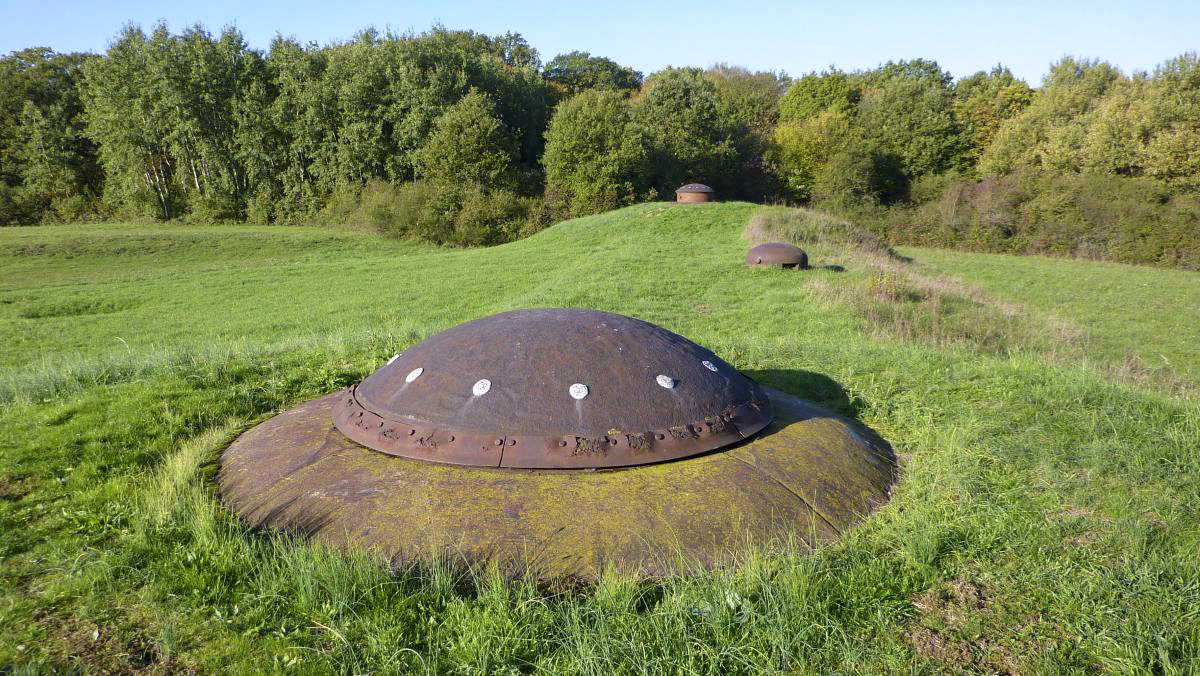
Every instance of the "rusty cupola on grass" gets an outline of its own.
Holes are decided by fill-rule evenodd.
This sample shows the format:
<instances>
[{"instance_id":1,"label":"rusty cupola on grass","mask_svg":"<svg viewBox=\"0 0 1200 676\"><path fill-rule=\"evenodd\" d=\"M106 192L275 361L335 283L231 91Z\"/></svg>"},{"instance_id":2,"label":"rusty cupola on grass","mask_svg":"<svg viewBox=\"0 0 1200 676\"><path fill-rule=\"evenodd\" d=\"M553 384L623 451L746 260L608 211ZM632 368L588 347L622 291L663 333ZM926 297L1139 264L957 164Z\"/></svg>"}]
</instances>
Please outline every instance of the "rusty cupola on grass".
<instances>
[{"instance_id":1,"label":"rusty cupola on grass","mask_svg":"<svg viewBox=\"0 0 1200 676\"><path fill-rule=\"evenodd\" d=\"M747 253L745 259L746 265L753 267L770 267L800 269L808 269L808 257L805 251L794 245L783 242L766 242L750 249Z\"/></svg>"},{"instance_id":2,"label":"rusty cupola on grass","mask_svg":"<svg viewBox=\"0 0 1200 676\"><path fill-rule=\"evenodd\" d=\"M698 183L688 183L676 189L677 203L702 203L714 201L714 190L709 186Z\"/></svg>"},{"instance_id":3,"label":"rusty cupola on grass","mask_svg":"<svg viewBox=\"0 0 1200 676\"><path fill-rule=\"evenodd\" d=\"M543 308L503 313L460 324L402 352L355 386L303 403L245 432L222 456L219 480L223 499L252 526L307 533L338 546L373 550L400 566L441 551L539 574L590 577L609 564L647 576L675 570L680 554L711 567L738 544L793 538L809 544L836 536L886 499L893 477L893 458L887 444L858 424L783 393L763 387L704 347L649 322L594 310Z\"/></svg>"}]
</instances>

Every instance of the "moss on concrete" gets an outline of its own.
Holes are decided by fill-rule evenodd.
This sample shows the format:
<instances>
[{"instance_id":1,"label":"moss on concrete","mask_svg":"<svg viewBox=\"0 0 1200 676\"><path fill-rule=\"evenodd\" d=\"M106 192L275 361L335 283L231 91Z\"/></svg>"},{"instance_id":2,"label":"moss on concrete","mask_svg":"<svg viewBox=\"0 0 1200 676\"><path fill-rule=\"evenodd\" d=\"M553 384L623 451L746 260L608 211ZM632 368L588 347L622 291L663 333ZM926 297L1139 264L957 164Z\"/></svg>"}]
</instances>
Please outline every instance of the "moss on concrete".
<instances>
[{"instance_id":1,"label":"moss on concrete","mask_svg":"<svg viewBox=\"0 0 1200 676\"><path fill-rule=\"evenodd\" d=\"M541 575L594 576L606 562L647 575L670 573L678 563L678 552L703 565L716 565L729 550L749 540L763 545L782 537L810 544L835 537L887 499L894 476L894 459L887 444L860 425L783 393L769 391L777 415L772 425L754 440L731 449L668 463L613 470L515 470L451 466L388 456L351 443L333 427L329 412L337 393L313 400L271 419L245 433L223 454L220 480L223 499L253 526L303 532L338 545L372 548L399 565L448 548L472 560L493 560L506 567L532 567Z\"/></svg>"}]
</instances>

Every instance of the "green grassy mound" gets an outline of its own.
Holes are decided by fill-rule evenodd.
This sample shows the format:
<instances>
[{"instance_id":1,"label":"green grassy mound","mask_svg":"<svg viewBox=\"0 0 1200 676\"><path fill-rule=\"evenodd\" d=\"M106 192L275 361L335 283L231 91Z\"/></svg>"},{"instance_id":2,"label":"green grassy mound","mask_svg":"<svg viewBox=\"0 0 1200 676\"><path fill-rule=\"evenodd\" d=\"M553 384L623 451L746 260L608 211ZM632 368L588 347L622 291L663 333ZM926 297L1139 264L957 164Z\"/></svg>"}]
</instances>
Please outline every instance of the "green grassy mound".
<instances>
[{"instance_id":1,"label":"green grassy mound","mask_svg":"<svg viewBox=\"0 0 1200 676\"><path fill-rule=\"evenodd\" d=\"M130 226L30 228L0 233L0 669L479 672L716 673L938 669L1015 672L1081 670L1184 672L1200 669L1200 415L1178 334L1196 334L1196 324L1138 301L1141 291L1112 294L1124 316L1165 328L1137 335L1136 352L1174 354L1169 386L1112 368L1125 335L1088 319L1087 303L990 283L982 265L962 265L970 284L938 274L918 249L909 263L852 227L814 214L740 204L677 206L648 204L557 225L527 240L486 250L443 250L360 234L298 228ZM690 337L766 384L855 416L890 440L901 457L903 477L889 505L841 540L807 556L788 549L730 552L740 564L721 571L642 584L611 573L592 586L536 585L444 558L392 575L367 557L345 558L299 539L250 533L214 500L215 458L238 433L279 410L357 380L410 343L468 318L529 306L582 306L634 315ZM802 242L816 268L805 272L748 269L740 262L750 240L770 235ZM1057 261L1020 259L1022 276L1057 275ZM1140 283L1174 284L1178 272L1136 269ZM1196 275L1178 283L1180 302L1200 303ZM1076 291L1100 277L1070 274ZM959 254L937 254L940 270Z\"/></svg>"}]
</instances>

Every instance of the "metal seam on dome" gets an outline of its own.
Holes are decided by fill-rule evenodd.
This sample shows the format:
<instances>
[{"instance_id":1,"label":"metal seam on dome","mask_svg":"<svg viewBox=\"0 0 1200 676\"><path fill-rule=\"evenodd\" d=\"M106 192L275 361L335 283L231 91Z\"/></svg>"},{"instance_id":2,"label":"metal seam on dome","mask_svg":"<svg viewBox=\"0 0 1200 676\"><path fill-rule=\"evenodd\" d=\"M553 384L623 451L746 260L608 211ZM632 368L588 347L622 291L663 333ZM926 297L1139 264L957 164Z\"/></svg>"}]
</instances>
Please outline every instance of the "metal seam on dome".
<instances>
[{"instance_id":1,"label":"metal seam on dome","mask_svg":"<svg viewBox=\"0 0 1200 676\"><path fill-rule=\"evenodd\" d=\"M377 370L354 387L352 400L337 404L338 429L361 445L384 453L440 462L495 467L619 467L686 457L740 442L769 423L771 406L761 387L703 347L665 329L637 319L598 311L568 308L538 308L498 314L458 325L402 352L405 360ZM430 363L430 376L407 383L406 371ZM513 370L512 355L522 359L522 368ZM654 389L661 374L666 392Z\"/></svg>"},{"instance_id":2,"label":"metal seam on dome","mask_svg":"<svg viewBox=\"0 0 1200 676\"><path fill-rule=\"evenodd\" d=\"M457 433L459 438L433 425L412 424L391 420L366 408L356 399L356 385L350 387L334 407L333 418L336 427L348 438L370 449L390 455L446 463L532 469L541 467L563 469L596 467L580 461L598 454L607 456L610 451L621 451L626 457L626 462L605 467L623 467L677 459L710 451L750 438L768 425L773 417L773 408L765 395L761 400L754 397L698 420L657 430L623 431L592 437L573 435L531 436ZM543 457L535 463L526 458L537 449L552 453L565 449L566 456ZM490 448L500 450L500 457L494 461L479 461L481 441L483 453ZM511 446L519 449L518 459L506 463L505 450ZM693 442L706 440L720 443L697 447Z\"/></svg>"}]
</instances>

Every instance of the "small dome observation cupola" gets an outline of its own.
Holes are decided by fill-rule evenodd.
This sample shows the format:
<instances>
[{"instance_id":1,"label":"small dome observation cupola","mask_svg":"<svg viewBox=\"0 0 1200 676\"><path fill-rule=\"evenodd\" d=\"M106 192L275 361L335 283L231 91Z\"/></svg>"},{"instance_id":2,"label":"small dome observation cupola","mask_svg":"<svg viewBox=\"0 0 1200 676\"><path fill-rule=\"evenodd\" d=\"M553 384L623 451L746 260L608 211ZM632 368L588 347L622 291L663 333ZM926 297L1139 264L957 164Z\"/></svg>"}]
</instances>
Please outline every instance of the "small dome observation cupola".
<instances>
[{"instance_id":1,"label":"small dome observation cupola","mask_svg":"<svg viewBox=\"0 0 1200 676\"><path fill-rule=\"evenodd\" d=\"M709 186L697 183L689 183L680 187L676 191L677 199L677 203L701 203L714 201L714 191Z\"/></svg>"}]
</instances>

